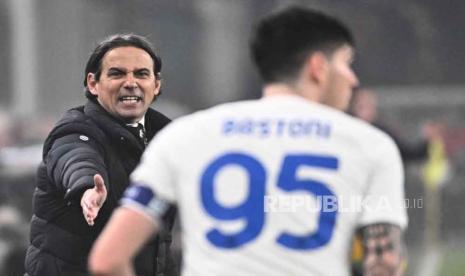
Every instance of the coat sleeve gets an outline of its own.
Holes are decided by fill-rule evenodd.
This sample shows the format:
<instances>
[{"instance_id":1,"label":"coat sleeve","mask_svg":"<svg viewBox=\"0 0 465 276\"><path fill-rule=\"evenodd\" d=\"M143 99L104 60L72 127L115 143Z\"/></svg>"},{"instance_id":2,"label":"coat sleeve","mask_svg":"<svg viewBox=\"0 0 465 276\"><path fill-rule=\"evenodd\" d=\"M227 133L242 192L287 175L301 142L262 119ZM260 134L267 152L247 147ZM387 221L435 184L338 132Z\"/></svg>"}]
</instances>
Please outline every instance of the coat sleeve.
<instances>
[{"instance_id":1,"label":"coat sleeve","mask_svg":"<svg viewBox=\"0 0 465 276\"><path fill-rule=\"evenodd\" d=\"M52 145L45 158L48 176L55 185L58 190L64 191L65 195L65 200L79 200L83 192L87 189L94 187L93 175L97 174L101 174L104 180L108 191L108 179L107 170L104 161L104 155L103 150L96 141L89 137L81 134L69 134L55 140Z\"/></svg>"}]
</instances>

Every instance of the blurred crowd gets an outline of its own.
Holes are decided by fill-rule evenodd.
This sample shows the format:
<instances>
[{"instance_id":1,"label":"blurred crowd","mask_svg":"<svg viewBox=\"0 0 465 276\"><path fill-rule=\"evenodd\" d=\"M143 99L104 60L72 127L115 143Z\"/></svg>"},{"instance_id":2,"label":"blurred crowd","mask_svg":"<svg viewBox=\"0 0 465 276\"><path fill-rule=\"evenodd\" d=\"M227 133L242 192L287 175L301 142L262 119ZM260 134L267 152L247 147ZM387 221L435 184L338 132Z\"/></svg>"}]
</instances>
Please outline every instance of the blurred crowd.
<instances>
[{"instance_id":1,"label":"blurred crowd","mask_svg":"<svg viewBox=\"0 0 465 276\"><path fill-rule=\"evenodd\" d=\"M0 275L22 275L24 271L23 267L25 251L28 243L29 222L32 212L32 194L34 187L34 174L41 159L42 151L42 143L46 135L50 130L53 124L53 120L46 118L34 118L20 119L5 113L0 113Z\"/></svg>"}]
</instances>

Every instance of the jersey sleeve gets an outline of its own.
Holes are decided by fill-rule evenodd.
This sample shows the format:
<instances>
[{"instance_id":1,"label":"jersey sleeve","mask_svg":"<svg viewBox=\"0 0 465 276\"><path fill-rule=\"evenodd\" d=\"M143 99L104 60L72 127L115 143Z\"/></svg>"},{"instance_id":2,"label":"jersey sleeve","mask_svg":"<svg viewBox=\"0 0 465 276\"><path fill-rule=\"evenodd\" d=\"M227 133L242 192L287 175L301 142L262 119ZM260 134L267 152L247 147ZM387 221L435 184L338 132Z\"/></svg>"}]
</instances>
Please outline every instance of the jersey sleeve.
<instances>
[{"instance_id":1,"label":"jersey sleeve","mask_svg":"<svg viewBox=\"0 0 465 276\"><path fill-rule=\"evenodd\" d=\"M121 205L143 213L156 220L164 220L175 206L176 198L176 174L172 156L174 152L170 152L176 147L174 144L176 139L170 138L171 134L162 131L151 142L144 153L139 164L131 175L130 178L131 183L121 200Z\"/></svg>"},{"instance_id":2,"label":"jersey sleeve","mask_svg":"<svg viewBox=\"0 0 465 276\"><path fill-rule=\"evenodd\" d=\"M391 223L405 229L408 221L405 207L404 188L404 176L403 167L399 152L392 139L386 137L378 142L376 149L370 151L371 168L370 169L365 195L362 202L362 213L359 222L360 227L376 223Z\"/></svg>"},{"instance_id":3,"label":"jersey sleeve","mask_svg":"<svg viewBox=\"0 0 465 276\"><path fill-rule=\"evenodd\" d=\"M176 142L177 138L175 134L171 131L168 132L162 131L149 145L143 155L140 163L131 175L131 183L135 183L139 185L144 185L150 187L158 197L162 198L167 201L174 203L175 201L176 177L174 156L176 151Z\"/></svg>"}]
</instances>

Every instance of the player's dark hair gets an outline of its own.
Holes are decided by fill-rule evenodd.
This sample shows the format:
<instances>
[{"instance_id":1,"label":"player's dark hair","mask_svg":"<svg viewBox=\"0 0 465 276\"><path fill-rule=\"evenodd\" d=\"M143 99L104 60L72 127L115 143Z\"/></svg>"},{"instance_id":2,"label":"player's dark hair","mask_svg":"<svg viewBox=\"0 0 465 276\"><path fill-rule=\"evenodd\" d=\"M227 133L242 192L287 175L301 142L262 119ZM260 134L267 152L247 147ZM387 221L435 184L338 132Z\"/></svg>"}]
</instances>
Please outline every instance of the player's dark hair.
<instances>
[{"instance_id":1,"label":"player's dark hair","mask_svg":"<svg viewBox=\"0 0 465 276\"><path fill-rule=\"evenodd\" d=\"M130 46L142 49L150 55L153 61L155 78L160 79L161 77L162 60L156 52L152 44L143 36L132 34L116 34L108 37L99 43L90 56L86 65L84 77L84 87L87 98L92 99L97 97L88 91L87 82L87 76L90 72L95 74L95 78L98 82L101 76L102 64L102 60L106 53L111 50L117 48Z\"/></svg>"},{"instance_id":2,"label":"player's dark hair","mask_svg":"<svg viewBox=\"0 0 465 276\"><path fill-rule=\"evenodd\" d=\"M268 16L261 20L257 26L253 37L250 44L252 57L257 67L259 72L265 83L280 82L290 82L295 79L303 64L307 57L315 52L320 51L330 57L334 51L345 44L350 46L354 46L354 41L351 33L345 25L336 19L317 11L298 7L291 7L279 12Z\"/></svg>"}]
</instances>

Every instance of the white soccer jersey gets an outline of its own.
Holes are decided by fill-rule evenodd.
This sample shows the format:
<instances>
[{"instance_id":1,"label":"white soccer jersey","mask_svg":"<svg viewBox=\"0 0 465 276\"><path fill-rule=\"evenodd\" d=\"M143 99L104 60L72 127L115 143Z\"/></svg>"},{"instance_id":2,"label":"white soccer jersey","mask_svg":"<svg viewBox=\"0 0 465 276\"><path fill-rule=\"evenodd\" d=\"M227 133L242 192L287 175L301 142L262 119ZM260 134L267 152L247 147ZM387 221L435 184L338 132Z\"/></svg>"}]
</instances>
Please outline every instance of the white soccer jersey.
<instances>
[{"instance_id":1,"label":"white soccer jersey","mask_svg":"<svg viewBox=\"0 0 465 276\"><path fill-rule=\"evenodd\" d=\"M256 100L225 104L178 119L165 128L148 147L139 166L132 175L133 183L149 187L155 194L156 200L151 197L138 203L129 193L123 203L130 206L135 203L149 205L145 212L156 213L165 208L158 199L177 205L180 213L183 242L183 275L195 276L218 275L286 275L349 275L350 268L349 255L351 239L356 229L364 225L381 222L393 223L405 229L407 218L404 205L402 165L397 148L387 135L366 123L335 110L296 96L274 96Z\"/></svg>"}]
</instances>

